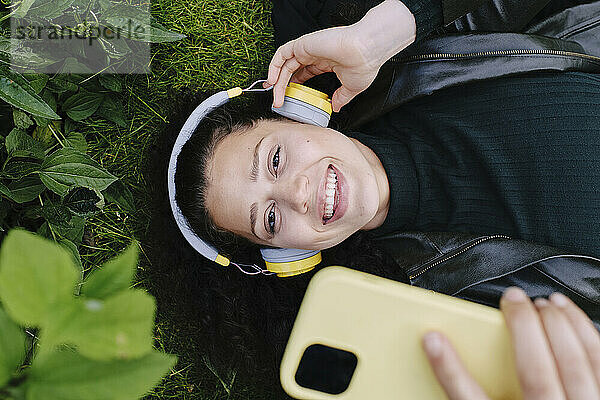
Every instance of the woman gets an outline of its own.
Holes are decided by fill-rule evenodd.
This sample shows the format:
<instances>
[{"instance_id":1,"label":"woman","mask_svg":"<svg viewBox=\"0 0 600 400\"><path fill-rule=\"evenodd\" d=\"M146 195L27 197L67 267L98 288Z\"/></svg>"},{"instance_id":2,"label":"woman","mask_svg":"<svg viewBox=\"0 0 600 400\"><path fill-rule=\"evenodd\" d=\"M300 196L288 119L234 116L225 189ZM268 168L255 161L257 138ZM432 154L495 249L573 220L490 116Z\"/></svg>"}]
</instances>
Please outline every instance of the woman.
<instances>
[{"instance_id":1,"label":"woman","mask_svg":"<svg viewBox=\"0 0 600 400\"><path fill-rule=\"evenodd\" d=\"M204 224L217 227L209 238L224 246L223 239L235 241L228 232L262 245L324 249L335 245L360 229L383 234L401 229L458 231L508 234L514 237L537 241L597 256L599 240L594 233L599 221L599 199L594 172L598 170L597 146L599 81L596 76L572 73L547 73L498 79L440 91L425 99L416 100L362 127L364 132L343 134L290 122L276 117L269 120L250 120L224 128L221 110L216 110L212 121L201 129L214 134L205 145L206 135L198 135L182 153L178 179L178 202L195 229L204 237ZM295 70L297 83L332 68L344 86L333 96L334 110L338 110L356 94L370 85L384 61L412 41L412 36L428 32L418 28L419 17L396 2L385 1L350 28L333 29L302 38L275 54L268 80L274 85L275 106L281 105L282 91ZM508 120L497 112L524 108L518 119ZM342 53L328 67L320 50L330 55L338 50ZM397 23L403 18L412 19L413 25ZM564 129L577 134L565 140ZM360 42L367 36L372 40L369 47ZM333 196L327 194L329 180L332 185Z\"/></svg>"}]
</instances>

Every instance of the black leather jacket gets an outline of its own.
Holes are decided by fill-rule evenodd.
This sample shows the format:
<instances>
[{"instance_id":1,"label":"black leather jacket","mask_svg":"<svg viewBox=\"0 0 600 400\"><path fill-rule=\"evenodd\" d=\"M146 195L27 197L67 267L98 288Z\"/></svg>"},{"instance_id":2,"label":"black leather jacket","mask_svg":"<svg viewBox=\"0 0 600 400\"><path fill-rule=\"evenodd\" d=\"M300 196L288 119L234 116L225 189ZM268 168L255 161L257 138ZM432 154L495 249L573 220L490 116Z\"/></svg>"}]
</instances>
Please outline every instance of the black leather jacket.
<instances>
[{"instance_id":1,"label":"black leather jacket","mask_svg":"<svg viewBox=\"0 0 600 400\"><path fill-rule=\"evenodd\" d=\"M428 39L393 58L383 67L373 85L347 106L354 118L349 127L355 127L393 109L403 103L446 87L477 80L536 70L555 70L600 73L600 1L570 8L552 17L530 24L523 18L536 9L535 1L489 1L475 12L462 17L445 28L446 34ZM503 291L510 286L522 287L530 297L547 296L556 290L566 294L586 312L600 330L600 258L571 254L549 247L497 235L487 236L450 233L414 233L400 232L377 239L380 245L392 255L414 285L496 307ZM516 26L526 26L522 33L510 33Z\"/></svg>"}]
</instances>

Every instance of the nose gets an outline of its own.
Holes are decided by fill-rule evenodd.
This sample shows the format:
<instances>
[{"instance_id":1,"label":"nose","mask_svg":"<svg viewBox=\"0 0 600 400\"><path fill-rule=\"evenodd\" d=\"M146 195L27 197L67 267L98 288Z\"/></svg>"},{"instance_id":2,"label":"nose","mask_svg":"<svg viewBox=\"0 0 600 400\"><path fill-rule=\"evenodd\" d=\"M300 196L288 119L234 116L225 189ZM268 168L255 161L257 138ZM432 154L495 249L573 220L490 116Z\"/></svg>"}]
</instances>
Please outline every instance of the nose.
<instances>
[{"instance_id":1,"label":"nose","mask_svg":"<svg viewBox=\"0 0 600 400\"><path fill-rule=\"evenodd\" d=\"M309 182L307 176L299 174L278 185L279 197L295 211L304 215L308 210L309 196Z\"/></svg>"}]
</instances>

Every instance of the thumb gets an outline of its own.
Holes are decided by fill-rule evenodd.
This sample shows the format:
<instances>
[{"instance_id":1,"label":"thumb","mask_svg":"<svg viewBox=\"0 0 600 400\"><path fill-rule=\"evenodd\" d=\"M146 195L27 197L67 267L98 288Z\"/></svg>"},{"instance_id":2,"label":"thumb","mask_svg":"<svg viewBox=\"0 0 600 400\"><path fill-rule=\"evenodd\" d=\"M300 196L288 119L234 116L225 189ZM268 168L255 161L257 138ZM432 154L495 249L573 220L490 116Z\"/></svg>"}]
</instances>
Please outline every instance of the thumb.
<instances>
[{"instance_id":1,"label":"thumb","mask_svg":"<svg viewBox=\"0 0 600 400\"><path fill-rule=\"evenodd\" d=\"M334 93L332 97L332 107L334 112L339 112L340 109L351 101L357 94L344 86L339 87Z\"/></svg>"}]
</instances>

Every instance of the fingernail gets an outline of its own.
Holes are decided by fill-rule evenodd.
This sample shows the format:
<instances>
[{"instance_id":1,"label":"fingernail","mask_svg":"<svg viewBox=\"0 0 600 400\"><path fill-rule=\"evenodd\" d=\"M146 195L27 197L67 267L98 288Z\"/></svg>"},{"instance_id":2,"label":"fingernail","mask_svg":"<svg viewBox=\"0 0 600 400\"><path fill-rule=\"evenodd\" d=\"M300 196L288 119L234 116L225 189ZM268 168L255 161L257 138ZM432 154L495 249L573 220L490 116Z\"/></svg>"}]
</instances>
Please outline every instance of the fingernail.
<instances>
[{"instance_id":1,"label":"fingernail","mask_svg":"<svg viewBox=\"0 0 600 400\"><path fill-rule=\"evenodd\" d=\"M534 304L538 307L540 308L544 308L548 306L549 305L549 301L544 298L538 298L534 300Z\"/></svg>"},{"instance_id":2,"label":"fingernail","mask_svg":"<svg viewBox=\"0 0 600 400\"><path fill-rule=\"evenodd\" d=\"M519 288L515 287L510 287L505 291L503 296L505 300L516 303L518 303L526 301L528 297L527 296L524 291Z\"/></svg>"},{"instance_id":3,"label":"fingernail","mask_svg":"<svg viewBox=\"0 0 600 400\"><path fill-rule=\"evenodd\" d=\"M568 304L568 300L566 296L561 293L557 292L554 292L549 298L552 303L559 307L566 307Z\"/></svg>"},{"instance_id":4,"label":"fingernail","mask_svg":"<svg viewBox=\"0 0 600 400\"><path fill-rule=\"evenodd\" d=\"M442 344L440 335L436 332L428 332L424 337L424 346L426 351L430 356L435 357L439 356L442 351Z\"/></svg>"}]
</instances>

